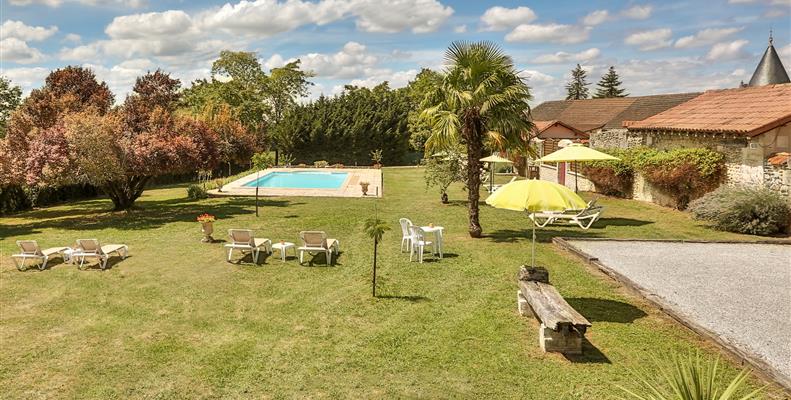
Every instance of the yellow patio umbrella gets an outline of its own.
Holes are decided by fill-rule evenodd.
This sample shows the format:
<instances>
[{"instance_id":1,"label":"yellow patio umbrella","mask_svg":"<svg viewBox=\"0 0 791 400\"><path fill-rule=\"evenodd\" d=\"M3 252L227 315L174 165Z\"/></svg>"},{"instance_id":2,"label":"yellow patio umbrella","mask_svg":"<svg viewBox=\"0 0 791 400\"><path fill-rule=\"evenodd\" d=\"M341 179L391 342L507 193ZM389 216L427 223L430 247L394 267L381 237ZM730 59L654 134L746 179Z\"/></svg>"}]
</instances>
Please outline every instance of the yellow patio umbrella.
<instances>
[{"instance_id":1,"label":"yellow patio umbrella","mask_svg":"<svg viewBox=\"0 0 791 400\"><path fill-rule=\"evenodd\" d=\"M505 185L486 199L486 203L494 207L516 211L524 211L531 213L546 211L563 211L571 209L582 209L586 207L585 201L578 195L566 187L549 181L531 179L527 180L515 181ZM536 238L535 229L536 225L533 220L532 229L532 266L535 267L535 242Z\"/></svg>"},{"instance_id":2,"label":"yellow patio umbrella","mask_svg":"<svg viewBox=\"0 0 791 400\"><path fill-rule=\"evenodd\" d=\"M497 163L514 163L510 160L494 154L479 160L483 162L487 162L492 164ZM491 172L490 181L490 193L493 187L494 173L494 168L490 168L490 174Z\"/></svg>"},{"instance_id":3,"label":"yellow patio umbrella","mask_svg":"<svg viewBox=\"0 0 791 400\"><path fill-rule=\"evenodd\" d=\"M547 162L574 162L574 171L576 174L576 163L582 161L595 161L618 160L620 159L613 156L596 150L583 145L579 143L574 143L539 159L538 161ZM575 175L575 193L577 190L577 178Z\"/></svg>"}]
</instances>

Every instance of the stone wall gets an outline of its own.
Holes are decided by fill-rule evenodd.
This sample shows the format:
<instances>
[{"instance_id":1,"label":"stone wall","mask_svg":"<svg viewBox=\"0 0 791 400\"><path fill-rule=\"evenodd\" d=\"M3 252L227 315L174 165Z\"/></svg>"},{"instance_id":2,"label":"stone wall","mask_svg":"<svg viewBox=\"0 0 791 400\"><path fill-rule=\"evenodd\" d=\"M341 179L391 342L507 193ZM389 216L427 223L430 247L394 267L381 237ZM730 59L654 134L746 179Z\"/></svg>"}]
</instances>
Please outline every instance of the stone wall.
<instances>
[{"instance_id":1,"label":"stone wall","mask_svg":"<svg viewBox=\"0 0 791 400\"><path fill-rule=\"evenodd\" d=\"M636 147L645 145L645 136L643 133L635 132L631 132L624 128L622 129L601 129L590 133L590 147L603 149L604 148L619 148L623 149L632 147Z\"/></svg>"},{"instance_id":2,"label":"stone wall","mask_svg":"<svg viewBox=\"0 0 791 400\"><path fill-rule=\"evenodd\" d=\"M780 165L773 165L768 162L764 164L763 186L791 197L791 167L787 162Z\"/></svg>"}]
</instances>

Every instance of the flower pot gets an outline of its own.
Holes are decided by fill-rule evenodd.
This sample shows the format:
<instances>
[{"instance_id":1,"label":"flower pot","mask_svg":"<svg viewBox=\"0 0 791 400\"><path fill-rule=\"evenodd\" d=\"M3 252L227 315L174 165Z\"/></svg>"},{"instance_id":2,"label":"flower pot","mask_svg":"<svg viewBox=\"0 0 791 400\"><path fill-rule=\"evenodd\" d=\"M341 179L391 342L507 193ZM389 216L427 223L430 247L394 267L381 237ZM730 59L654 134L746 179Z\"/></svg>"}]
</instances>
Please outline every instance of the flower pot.
<instances>
[{"instance_id":1,"label":"flower pot","mask_svg":"<svg viewBox=\"0 0 791 400\"><path fill-rule=\"evenodd\" d=\"M369 186L370 185L362 185L361 183L361 189L364 196L367 195L368 190Z\"/></svg>"},{"instance_id":2,"label":"flower pot","mask_svg":"<svg viewBox=\"0 0 791 400\"><path fill-rule=\"evenodd\" d=\"M213 222L202 222L201 225L202 226L201 231L202 232L204 236L201 241L201 242L206 243L212 243L214 240L212 236L211 236L213 232Z\"/></svg>"}]
</instances>

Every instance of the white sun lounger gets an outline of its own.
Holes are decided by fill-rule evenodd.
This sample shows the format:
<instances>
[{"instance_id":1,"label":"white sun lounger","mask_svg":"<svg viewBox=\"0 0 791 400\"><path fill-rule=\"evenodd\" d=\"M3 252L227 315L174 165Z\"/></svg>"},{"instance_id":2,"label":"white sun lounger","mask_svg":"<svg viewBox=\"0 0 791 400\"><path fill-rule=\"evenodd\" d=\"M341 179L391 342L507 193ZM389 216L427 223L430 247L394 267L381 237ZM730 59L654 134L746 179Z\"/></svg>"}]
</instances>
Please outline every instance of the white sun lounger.
<instances>
[{"instance_id":1,"label":"white sun lounger","mask_svg":"<svg viewBox=\"0 0 791 400\"><path fill-rule=\"evenodd\" d=\"M260 251L263 250L268 254L272 254L272 245L270 239L262 238L255 238L252 230L244 229L229 229L228 233L231 243L225 244L224 247L228 249L227 261L230 262L234 250L240 250L243 254L250 251L253 255L253 261L257 262Z\"/></svg>"},{"instance_id":2,"label":"white sun lounger","mask_svg":"<svg viewBox=\"0 0 791 400\"><path fill-rule=\"evenodd\" d=\"M485 186L486 190L490 190L490 193L493 193L506 184L495 184L497 185L492 185L491 191L488 186ZM517 180L518 178L519 177L515 176L507 183L511 183Z\"/></svg>"},{"instance_id":3,"label":"white sun lounger","mask_svg":"<svg viewBox=\"0 0 791 400\"><path fill-rule=\"evenodd\" d=\"M530 214L529 217L538 227L545 227L560 221L577 225L583 229L587 230L598 220L603 210L602 206L596 206L596 201L592 199L583 210L569 210L561 212L538 212Z\"/></svg>"},{"instance_id":4,"label":"white sun lounger","mask_svg":"<svg viewBox=\"0 0 791 400\"><path fill-rule=\"evenodd\" d=\"M299 233L299 237L303 243L303 246L297 248L299 255L299 261L302 265L304 253L313 254L324 253L328 264L332 264L333 260L333 255L337 255L339 252L339 241L335 239L329 239L324 231L303 231Z\"/></svg>"},{"instance_id":5,"label":"white sun lounger","mask_svg":"<svg viewBox=\"0 0 791 400\"><path fill-rule=\"evenodd\" d=\"M121 244L113 244L101 246L97 239L78 239L76 248L71 257L72 262L76 262L77 259L81 260L78 268L82 268L86 258L95 258L99 261L101 269L105 269L111 253L116 253L123 259L128 256L128 246Z\"/></svg>"},{"instance_id":6,"label":"white sun lounger","mask_svg":"<svg viewBox=\"0 0 791 400\"><path fill-rule=\"evenodd\" d=\"M71 248L67 247L56 247L44 249L41 249L35 240L18 240L16 243L20 250L20 254L13 254L11 257L18 270L22 271L26 269L25 262L30 259L40 261L39 267L40 271L45 269L49 260L52 256L60 254L64 261L68 261L65 252ZM17 261L21 258L21 263Z\"/></svg>"}]
</instances>

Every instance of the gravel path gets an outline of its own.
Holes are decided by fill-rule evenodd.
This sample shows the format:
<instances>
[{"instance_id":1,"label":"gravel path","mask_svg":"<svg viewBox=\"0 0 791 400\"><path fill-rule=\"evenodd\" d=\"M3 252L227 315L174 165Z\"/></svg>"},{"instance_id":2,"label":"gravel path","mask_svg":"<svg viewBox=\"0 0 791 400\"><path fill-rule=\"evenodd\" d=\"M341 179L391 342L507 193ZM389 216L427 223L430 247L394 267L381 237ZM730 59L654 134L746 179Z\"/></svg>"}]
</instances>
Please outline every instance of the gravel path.
<instances>
[{"instance_id":1,"label":"gravel path","mask_svg":"<svg viewBox=\"0 0 791 400\"><path fill-rule=\"evenodd\" d=\"M623 275L658 297L677 312L724 339L735 347L774 367L776 373L788 386L791 381L791 262L791 245L748 244L598 241L569 240L570 244L598 259L608 267Z\"/></svg>"}]
</instances>

